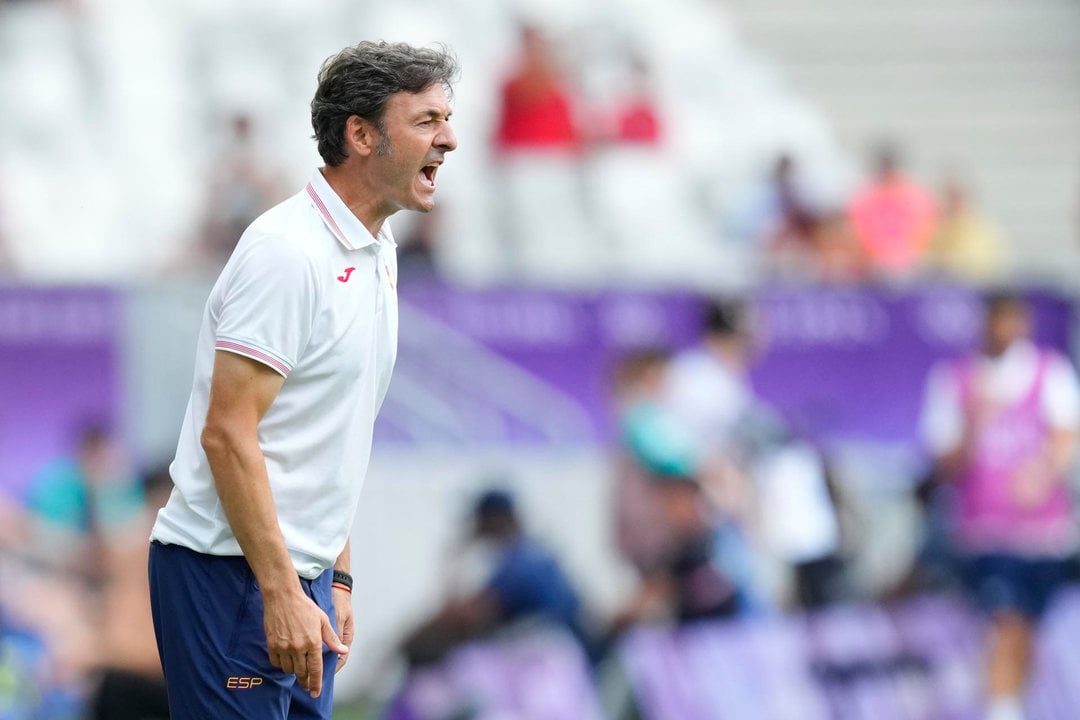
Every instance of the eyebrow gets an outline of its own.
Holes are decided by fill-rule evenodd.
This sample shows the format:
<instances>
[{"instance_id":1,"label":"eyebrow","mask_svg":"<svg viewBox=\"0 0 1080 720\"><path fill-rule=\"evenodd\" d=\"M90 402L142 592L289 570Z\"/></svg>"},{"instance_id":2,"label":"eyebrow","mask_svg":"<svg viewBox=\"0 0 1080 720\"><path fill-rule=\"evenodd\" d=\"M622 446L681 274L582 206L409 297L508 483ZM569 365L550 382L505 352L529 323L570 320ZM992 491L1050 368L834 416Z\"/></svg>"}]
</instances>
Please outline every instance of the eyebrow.
<instances>
[{"instance_id":1,"label":"eyebrow","mask_svg":"<svg viewBox=\"0 0 1080 720\"><path fill-rule=\"evenodd\" d=\"M453 113L452 111L448 111L444 114L440 109L431 108L420 112L418 115L419 118L430 119L438 119L442 118L449 120Z\"/></svg>"}]
</instances>

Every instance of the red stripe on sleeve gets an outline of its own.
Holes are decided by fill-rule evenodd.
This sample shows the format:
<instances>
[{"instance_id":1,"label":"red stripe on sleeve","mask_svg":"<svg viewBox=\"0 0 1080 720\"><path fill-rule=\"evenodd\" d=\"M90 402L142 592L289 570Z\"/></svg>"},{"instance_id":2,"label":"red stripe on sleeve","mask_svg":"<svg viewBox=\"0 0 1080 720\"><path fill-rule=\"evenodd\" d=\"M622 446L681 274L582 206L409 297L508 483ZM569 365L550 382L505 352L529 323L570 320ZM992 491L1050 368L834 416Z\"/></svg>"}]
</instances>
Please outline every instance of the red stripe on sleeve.
<instances>
[{"instance_id":1,"label":"red stripe on sleeve","mask_svg":"<svg viewBox=\"0 0 1080 720\"><path fill-rule=\"evenodd\" d=\"M281 361L260 350L234 342L225 340L217 340L215 348L228 351L234 351L260 361L276 370L286 377L290 374L291 369Z\"/></svg>"}]
</instances>

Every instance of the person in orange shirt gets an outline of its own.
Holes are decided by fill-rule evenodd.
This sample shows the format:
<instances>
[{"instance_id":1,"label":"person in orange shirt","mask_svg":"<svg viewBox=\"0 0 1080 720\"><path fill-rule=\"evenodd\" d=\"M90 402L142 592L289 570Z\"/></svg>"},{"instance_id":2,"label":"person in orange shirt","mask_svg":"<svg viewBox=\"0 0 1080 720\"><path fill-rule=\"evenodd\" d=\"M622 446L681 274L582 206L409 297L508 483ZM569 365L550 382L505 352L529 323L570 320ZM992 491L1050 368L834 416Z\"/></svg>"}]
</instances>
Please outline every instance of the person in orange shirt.
<instances>
[{"instance_id":1,"label":"person in orange shirt","mask_svg":"<svg viewBox=\"0 0 1080 720\"><path fill-rule=\"evenodd\" d=\"M874 180L856 195L849 209L850 218L860 247L865 256L872 274L889 278L903 278L915 272L927 253L936 224L936 208L931 195L901 171L896 150L890 147L879 149Z\"/></svg>"}]
</instances>

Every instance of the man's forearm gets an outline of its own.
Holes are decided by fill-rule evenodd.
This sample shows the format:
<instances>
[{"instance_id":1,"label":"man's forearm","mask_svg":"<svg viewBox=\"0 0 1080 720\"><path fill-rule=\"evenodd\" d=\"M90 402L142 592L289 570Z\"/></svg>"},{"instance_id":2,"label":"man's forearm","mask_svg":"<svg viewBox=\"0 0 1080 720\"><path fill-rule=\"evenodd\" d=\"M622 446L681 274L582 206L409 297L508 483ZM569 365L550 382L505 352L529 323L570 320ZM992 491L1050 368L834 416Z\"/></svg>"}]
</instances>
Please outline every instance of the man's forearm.
<instances>
[{"instance_id":1,"label":"man's forearm","mask_svg":"<svg viewBox=\"0 0 1080 720\"><path fill-rule=\"evenodd\" d=\"M287 550L279 524L262 453L256 437L240 437L236 434L221 430L215 431L208 428L203 434L203 443L224 512L243 552L257 579L264 596L288 593L294 591L302 592L298 577Z\"/></svg>"},{"instance_id":2,"label":"man's forearm","mask_svg":"<svg viewBox=\"0 0 1080 720\"><path fill-rule=\"evenodd\" d=\"M350 546L351 538L346 540L345 546L337 558L334 564L334 569L351 574L351 559Z\"/></svg>"}]
</instances>

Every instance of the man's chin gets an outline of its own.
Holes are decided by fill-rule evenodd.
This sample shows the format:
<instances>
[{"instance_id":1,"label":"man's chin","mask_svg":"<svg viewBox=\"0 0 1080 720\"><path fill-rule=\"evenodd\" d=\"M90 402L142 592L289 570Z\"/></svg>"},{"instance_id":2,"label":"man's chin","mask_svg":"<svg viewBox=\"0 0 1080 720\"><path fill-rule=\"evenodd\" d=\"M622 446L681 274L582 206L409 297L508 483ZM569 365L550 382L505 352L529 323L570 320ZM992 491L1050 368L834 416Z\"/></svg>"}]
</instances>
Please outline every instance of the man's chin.
<instances>
[{"instance_id":1,"label":"man's chin","mask_svg":"<svg viewBox=\"0 0 1080 720\"><path fill-rule=\"evenodd\" d=\"M409 208L411 210L422 213L427 213L433 210L435 205L435 202L433 197L419 199L413 202Z\"/></svg>"}]
</instances>

